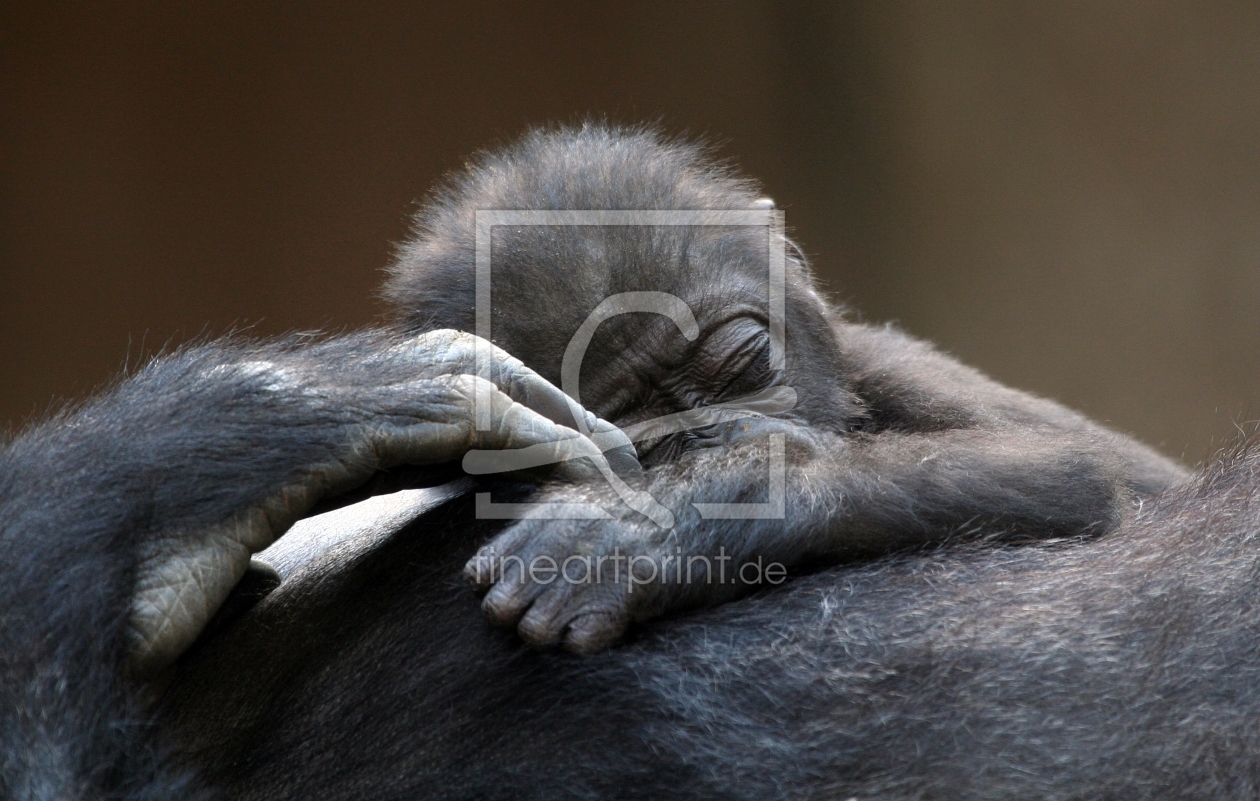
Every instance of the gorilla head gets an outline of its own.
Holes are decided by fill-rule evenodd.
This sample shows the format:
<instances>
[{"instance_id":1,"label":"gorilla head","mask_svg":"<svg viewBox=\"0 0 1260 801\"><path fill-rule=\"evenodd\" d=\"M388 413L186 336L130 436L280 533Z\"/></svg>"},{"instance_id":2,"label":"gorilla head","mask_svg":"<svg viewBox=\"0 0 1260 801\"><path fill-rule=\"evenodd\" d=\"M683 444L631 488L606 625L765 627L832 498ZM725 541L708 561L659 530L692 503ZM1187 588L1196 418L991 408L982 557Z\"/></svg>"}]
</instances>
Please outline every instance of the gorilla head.
<instances>
[{"instance_id":1,"label":"gorilla head","mask_svg":"<svg viewBox=\"0 0 1260 801\"><path fill-rule=\"evenodd\" d=\"M658 212L640 224L504 225L482 231L483 260L488 270L490 326L493 341L559 386L562 357L573 336L602 301L627 292L658 292L681 299L694 315L703 336L687 338L673 321L659 314L623 314L606 319L584 355L581 402L591 411L620 425L708 404L775 381L799 388L799 415L816 427L842 432L859 413L844 374L816 366L838 364L840 356L829 318L832 312L818 296L799 250L772 227L771 202L758 194L755 185L714 162L697 145L667 140L651 129L627 130L590 125L581 128L534 131L504 150L483 154L435 195L417 217L414 238L402 248L386 289L408 331L448 328L474 331L477 211L505 210ZM768 366L772 251L776 246L785 257L787 348L786 374L772 373ZM757 225L719 225L699 212L765 210Z\"/></svg>"}]
</instances>

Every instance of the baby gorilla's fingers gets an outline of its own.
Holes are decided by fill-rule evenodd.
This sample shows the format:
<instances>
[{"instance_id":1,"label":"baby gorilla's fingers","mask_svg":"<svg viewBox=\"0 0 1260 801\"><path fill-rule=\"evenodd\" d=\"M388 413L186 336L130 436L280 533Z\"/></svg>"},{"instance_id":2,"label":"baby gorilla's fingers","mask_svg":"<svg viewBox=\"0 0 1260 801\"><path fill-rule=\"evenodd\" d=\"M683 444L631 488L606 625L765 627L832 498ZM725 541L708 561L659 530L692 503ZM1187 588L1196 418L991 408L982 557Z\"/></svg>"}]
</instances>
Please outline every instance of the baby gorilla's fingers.
<instances>
[{"instance_id":1,"label":"baby gorilla's fingers","mask_svg":"<svg viewBox=\"0 0 1260 801\"><path fill-rule=\"evenodd\" d=\"M506 530L476 553L465 566L465 576L476 588L488 590L481 607L497 625L515 625L522 640L537 647L560 646L583 654L601 650L618 641L638 611L655 597L655 584L641 583L631 589L628 562L631 554L643 555L644 536L636 525L623 528L604 521L527 518Z\"/></svg>"},{"instance_id":2,"label":"baby gorilla's fingers","mask_svg":"<svg viewBox=\"0 0 1260 801\"><path fill-rule=\"evenodd\" d=\"M549 646L559 642L569 621L573 615L569 609L567 594L560 587L556 590L541 593L521 615L517 628L519 635L528 643L537 647Z\"/></svg>"},{"instance_id":3,"label":"baby gorilla's fingers","mask_svg":"<svg viewBox=\"0 0 1260 801\"><path fill-rule=\"evenodd\" d=\"M581 584L566 586L563 575L559 580L561 584L539 595L522 615L517 630L523 640L537 647L549 646L561 643L570 650L583 653L601 650L618 641L628 625L629 619L619 587L615 585L589 585Z\"/></svg>"},{"instance_id":4,"label":"baby gorilla's fingers","mask_svg":"<svg viewBox=\"0 0 1260 801\"><path fill-rule=\"evenodd\" d=\"M519 560L508 560L501 568L501 574L483 600L482 607L483 611L494 623L504 626L510 626L516 623L540 594L544 592L545 586L532 580Z\"/></svg>"},{"instance_id":5,"label":"baby gorilla's fingers","mask_svg":"<svg viewBox=\"0 0 1260 801\"><path fill-rule=\"evenodd\" d=\"M563 642L565 648L576 653L589 654L605 650L616 644L621 638L628 624L627 618L623 615L612 612L593 612L580 615L570 623Z\"/></svg>"},{"instance_id":6,"label":"baby gorilla's fingers","mask_svg":"<svg viewBox=\"0 0 1260 801\"><path fill-rule=\"evenodd\" d=\"M544 589L541 585L518 577L506 578L498 583L487 593L482 603L482 610L493 623L503 626L511 626L517 622Z\"/></svg>"}]
</instances>

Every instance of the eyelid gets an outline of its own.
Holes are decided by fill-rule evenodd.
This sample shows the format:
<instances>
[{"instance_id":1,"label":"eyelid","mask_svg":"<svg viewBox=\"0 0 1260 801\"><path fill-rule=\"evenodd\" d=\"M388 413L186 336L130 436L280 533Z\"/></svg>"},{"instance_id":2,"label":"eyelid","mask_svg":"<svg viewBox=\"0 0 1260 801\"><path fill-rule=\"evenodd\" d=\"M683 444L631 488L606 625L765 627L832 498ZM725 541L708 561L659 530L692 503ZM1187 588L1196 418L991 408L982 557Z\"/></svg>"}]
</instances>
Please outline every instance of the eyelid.
<instances>
[{"instance_id":1,"label":"eyelid","mask_svg":"<svg viewBox=\"0 0 1260 801\"><path fill-rule=\"evenodd\" d=\"M766 331L760 331L744 340L740 344L722 364L722 373L732 373L737 369L741 374L747 370L762 352L770 346L770 334Z\"/></svg>"},{"instance_id":2,"label":"eyelid","mask_svg":"<svg viewBox=\"0 0 1260 801\"><path fill-rule=\"evenodd\" d=\"M716 377L723 391L746 375L749 370L753 368L770 347L769 331L761 330L751 337L746 338L731 354L723 363Z\"/></svg>"}]
</instances>

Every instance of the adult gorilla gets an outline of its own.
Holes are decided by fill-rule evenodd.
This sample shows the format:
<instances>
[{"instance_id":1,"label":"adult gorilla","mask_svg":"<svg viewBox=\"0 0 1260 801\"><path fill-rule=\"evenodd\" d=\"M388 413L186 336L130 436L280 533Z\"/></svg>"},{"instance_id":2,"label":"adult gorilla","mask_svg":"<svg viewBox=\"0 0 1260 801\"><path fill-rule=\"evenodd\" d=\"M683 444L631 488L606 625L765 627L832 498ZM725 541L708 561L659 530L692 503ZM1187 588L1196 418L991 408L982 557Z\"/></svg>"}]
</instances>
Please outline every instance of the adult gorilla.
<instances>
[{"instance_id":1,"label":"adult gorilla","mask_svg":"<svg viewBox=\"0 0 1260 801\"><path fill-rule=\"evenodd\" d=\"M0 457L0 536L7 558L0 587L0 745L6 798L546 797L1227 797L1255 795L1257 782L1254 497L1260 460L1243 452L1157 499L1131 504L1179 477L1177 467L1059 407L1001 387L893 331L846 324L814 295L799 257L788 259L786 359L774 359L766 292L751 278L768 245L764 227L518 228L495 234L495 340L538 372L495 350L495 387L473 378L475 339L443 328L472 328L474 208L764 210L747 186L705 163L693 148L597 127L533 135L480 165L434 201L392 284L406 318L398 329L309 343L216 342L160 359L98 398L17 438ZM500 504L527 498L600 503L611 520L477 520L475 501L460 491L396 533L388 527L297 567L255 607L188 648L258 551L316 505L403 483L433 485L451 477L450 462L482 448L528 449L536 473L482 485ZM674 580L545 583L527 571L481 577L494 554L558 560L630 552L664 566L670 553L811 565L851 560L753 596L631 628L631 642L605 650L633 621L741 595L749 584ZM695 326L651 314L608 319L591 341L579 380L587 407L640 438L641 472L624 435L563 397L565 344L604 297L651 291L683 300ZM712 520L687 502L760 502L774 436L784 441L784 517ZM561 643L590 655L533 649L513 632L487 627L460 567L489 590L484 607L535 645ZM790 385L796 406L745 405L738 420L712 409ZM473 425L473 398L483 388L489 414L485 431ZM701 431L670 430L678 415Z\"/></svg>"}]
</instances>

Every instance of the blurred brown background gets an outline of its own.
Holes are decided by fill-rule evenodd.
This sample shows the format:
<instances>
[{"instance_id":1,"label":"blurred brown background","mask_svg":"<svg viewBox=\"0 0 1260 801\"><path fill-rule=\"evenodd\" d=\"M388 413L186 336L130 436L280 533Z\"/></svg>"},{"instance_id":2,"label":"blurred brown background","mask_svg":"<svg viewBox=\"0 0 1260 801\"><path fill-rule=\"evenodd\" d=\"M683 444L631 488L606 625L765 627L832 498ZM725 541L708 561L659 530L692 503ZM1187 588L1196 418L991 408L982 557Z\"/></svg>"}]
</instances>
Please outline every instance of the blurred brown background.
<instances>
[{"instance_id":1,"label":"blurred brown background","mask_svg":"<svg viewBox=\"0 0 1260 801\"><path fill-rule=\"evenodd\" d=\"M1006 382L1060 399L1193 462L1260 406L1260 3L1056 3L472 3L68 4L7 2L0 9L0 425L18 426L59 398L83 393L132 360L171 342L248 323L260 332L363 325L382 311L372 295L415 200L472 150L509 139L528 125L595 112L621 121L662 120L668 129L711 136L777 199L831 291L873 319L895 319Z\"/></svg>"}]
</instances>

